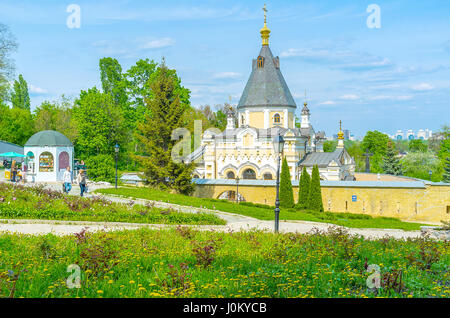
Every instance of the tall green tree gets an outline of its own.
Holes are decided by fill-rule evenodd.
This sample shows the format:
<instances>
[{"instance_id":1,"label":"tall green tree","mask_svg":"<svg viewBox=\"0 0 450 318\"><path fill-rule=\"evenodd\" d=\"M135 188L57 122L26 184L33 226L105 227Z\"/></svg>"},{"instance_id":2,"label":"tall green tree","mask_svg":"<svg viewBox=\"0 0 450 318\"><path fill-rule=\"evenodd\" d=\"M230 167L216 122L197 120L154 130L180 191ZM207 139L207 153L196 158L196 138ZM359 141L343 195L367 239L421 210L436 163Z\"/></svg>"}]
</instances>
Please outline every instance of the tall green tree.
<instances>
[{"instance_id":1,"label":"tall green tree","mask_svg":"<svg viewBox=\"0 0 450 318\"><path fill-rule=\"evenodd\" d=\"M90 157L102 154L114 155L114 146L117 142L121 147L125 142L126 135L124 132L124 120L121 112L117 108L109 94L104 94L95 87L86 91L81 91L80 96L75 102L73 110L73 115L78 131L78 137L75 146L79 158L85 160Z\"/></svg>"},{"instance_id":2,"label":"tall green tree","mask_svg":"<svg viewBox=\"0 0 450 318\"><path fill-rule=\"evenodd\" d=\"M374 155L370 159L371 172L378 173L382 173L383 171L382 167L383 159L387 151L388 143L390 140L389 136L378 131L368 131L363 139L362 143L362 147L363 151L370 150L368 151Z\"/></svg>"},{"instance_id":3,"label":"tall green tree","mask_svg":"<svg viewBox=\"0 0 450 318\"><path fill-rule=\"evenodd\" d=\"M194 168L192 164L174 162L171 157L176 140L172 140L172 132L177 128L183 127L184 114L187 108L182 104L177 86L177 80L172 76L173 72L163 62L158 68L157 72L158 76L151 82L150 87L153 96L146 101L147 110L145 114L145 121L138 123L137 131L137 137L142 145L142 150L143 154L136 157L142 165L144 174L148 183L153 186L164 188L171 188L186 194L191 193L194 189L191 183L191 174Z\"/></svg>"},{"instance_id":4,"label":"tall green tree","mask_svg":"<svg viewBox=\"0 0 450 318\"><path fill-rule=\"evenodd\" d=\"M99 63L100 71L100 75L102 86L103 92L111 96L114 103L122 108L126 109L127 105L128 99L126 92L127 87L127 83L122 72L122 68L117 60L109 57L100 59Z\"/></svg>"},{"instance_id":5,"label":"tall green tree","mask_svg":"<svg viewBox=\"0 0 450 318\"><path fill-rule=\"evenodd\" d=\"M33 119L31 114L29 110L18 108L10 108L5 104L0 101L0 140L5 141L23 146L30 137L34 134Z\"/></svg>"},{"instance_id":6,"label":"tall green tree","mask_svg":"<svg viewBox=\"0 0 450 318\"><path fill-rule=\"evenodd\" d=\"M142 59L137 61L135 65L131 66L130 68L124 75L127 82L127 87L128 99L133 107L135 108L138 114L138 119L136 120L142 119L146 108L144 100L151 97L150 83L149 82L155 72L157 68L158 64L152 60L146 59L144 60Z\"/></svg>"},{"instance_id":7,"label":"tall green tree","mask_svg":"<svg viewBox=\"0 0 450 318\"><path fill-rule=\"evenodd\" d=\"M400 160L403 170L403 175L415 178L430 180L430 170L431 172L431 181L440 181L442 177L443 169L443 164L441 160L432 152L428 151L429 152L413 152L409 153Z\"/></svg>"},{"instance_id":8,"label":"tall green tree","mask_svg":"<svg viewBox=\"0 0 450 318\"><path fill-rule=\"evenodd\" d=\"M11 53L17 49L17 44L16 40L14 36L6 25L0 23L0 101L7 101L9 96L8 91L9 93L10 86L9 82L12 77L14 73L14 61L10 58Z\"/></svg>"},{"instance_id":9,"label":"tall green tree","mask_svg":"<svg viewBox=\"0 0 450 318\"><path fill-rule=\"evenodd\" d=\"M28 86L22 75L19 75L19 77L17 81L16 79L13 86L13 90L11 94L11 100L13 108L18 108L23 109L30 110L30 99L28 91Z\"/></svg>"},{"instance_id":10,"label":"tall green tree","mask_svg":"<svg viewBox=\"0 0 450 318\"><path fill-rule=\"evenodd\" d=\"M427 150L427 146L422 140L418 139L412 139L414 140L410 140L408 146L409 151L413 151L426 152Z\"/></svg>"},{"instance_id":11,"label":"tall green tree","mask_svg":"<svg viewBox=\"0 0 450 318\"><path fill-rule=\"evenodd\" d=\"M301 208L307 208L308 202L308 198L310 187L311 178L306 169L304 166L300 177L299 186L298 203Z\"/></svg>"},{"instance_id":12,"label":"tall green tree","mask_svg":"<svg viewBox=\"0 0 450 318\"><path fill-rule=\"evenodd\" d=\"M320 181L320 177L319 170L317 165L316 164L313 168L309 194L308 197L308 204L307 208L314 211L323 212L324 210L323 206L321 190Z\"/></svg>"},{"instance_id":13,"label":"tall green tree","mask_svg":"<svg viewBox=\"0 0 450 318\"><path fill-rule=\"evenodd\" d=\"M326 152L334 152L337 146L337 141L335 140L326 140L323 144L323 151Z\"/></svg>"},{"instance_id":14,"label":"tall green tree","mask_svg":"<svg viewBox=\"0 0 450 318\"><path fill-rule=\"evenodd\" d=\"M50 130L59 131L67 137L75 144L78 134L75 120L73 118L72 109L73 105L73 101L63 95L59 100L51 102L49 101L45 101L34 110L34 123L35 131Z\"/></svg>"},{"instance_id":15,"label":"tall green tree","mask_svg":"<svg viewBox=\"0 0 450 318\"><path fill-rule=\"evenodd\" d=\"M292 208L295 204L294 200L292 184L290 174L289 167L286 158L284 158L282 162L282 166L280 178L279 198L280 200L280 207L288 208Z\"/></svg>"},{"instance_id":16,"label":"tall green tree","mask_svg":"<svg viewBox=\"0 0 450 318\"><path fill-rule=\"evenodd\" d=\"M397 156L398 154L392 142L390 142L389 141L387 150L385 155L383 158L383 162L382 166L384 173L392 175L401 175L402 173L402 167L399 159Z\"/></svg>"},{"instance_id":17,"label":"tall green tree","mask_svg":"<svg viewBox=\"0 0 450 318\"><path fill-rule=\"evenodd\" d=\"M450 157L447 157L445 163L443 177L443 182L450 183Z\"/></svg>"}]
</instances>

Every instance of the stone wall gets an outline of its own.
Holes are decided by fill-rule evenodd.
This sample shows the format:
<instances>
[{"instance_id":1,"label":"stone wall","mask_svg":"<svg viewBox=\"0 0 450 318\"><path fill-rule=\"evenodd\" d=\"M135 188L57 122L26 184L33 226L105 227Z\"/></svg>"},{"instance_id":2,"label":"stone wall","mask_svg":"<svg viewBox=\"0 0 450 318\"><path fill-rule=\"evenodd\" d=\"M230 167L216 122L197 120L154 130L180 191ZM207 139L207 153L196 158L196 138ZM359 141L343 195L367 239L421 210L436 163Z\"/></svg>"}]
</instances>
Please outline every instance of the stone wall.
<instances>
[{"instance_id":1,"label":"stone wall","mask_svg":"<svg viewBox=\"0 0 450 318\"><path fill-rule=\"evenodd\" d=\"M450 221L450 184L415 181L399 182L321 181L323 203L325 211L361 213L378 216L394 217L410 221L439 223L443 220ZM245 201L273 205L275 201L275 181L241 180L239 186L239 194L243 196ZM229 191L236 191L236 185L234 180L212 180L198 179L194 195L200 197L218 198L223 193ZM298 194L298 181L293 181L294 196L297 203Z\"/></svg>"}]
</instances>

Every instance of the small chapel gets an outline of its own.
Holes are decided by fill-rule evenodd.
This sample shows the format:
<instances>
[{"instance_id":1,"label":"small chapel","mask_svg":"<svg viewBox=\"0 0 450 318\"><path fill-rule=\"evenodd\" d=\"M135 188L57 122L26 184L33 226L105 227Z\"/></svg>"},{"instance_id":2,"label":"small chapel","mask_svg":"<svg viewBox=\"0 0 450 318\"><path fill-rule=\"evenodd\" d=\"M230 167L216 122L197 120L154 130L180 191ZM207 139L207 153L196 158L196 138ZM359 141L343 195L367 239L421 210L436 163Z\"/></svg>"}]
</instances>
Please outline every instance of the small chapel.
<instances>
[{"instance_id":1,"label":"small chapel","mask_svg":"<svg viewBox=\"0 0 450 318\"><path fill-rule=\"evenodd\" d=\"M282 74L279 56L274 57L269 46L269 37L271 32L267 25L267 11L264 6L264 25L260 32L262 40L262 47L257 57L252 62L252 70L236 109L229 109L227 115L227 125L225 130L218 134L207 130L203 135L200 147L188 156L186 161L197 163L192 178L205 179L241 179L272 180L276 178L277 164L277 156L273 147L273 137L281 135L285 141L282 157L287 159L292 180L299 180L303 166L311 173L313 165L318 165L321 180L354 180L355 163L344 147L343 133L341 128L338 135L339 141L335 152L323 152L323 143L325 139L325 132L315 130L310 121L311 113L305 100L301 112L301 123L296 122L297 105Z\"/></svg>"}]
</instances>

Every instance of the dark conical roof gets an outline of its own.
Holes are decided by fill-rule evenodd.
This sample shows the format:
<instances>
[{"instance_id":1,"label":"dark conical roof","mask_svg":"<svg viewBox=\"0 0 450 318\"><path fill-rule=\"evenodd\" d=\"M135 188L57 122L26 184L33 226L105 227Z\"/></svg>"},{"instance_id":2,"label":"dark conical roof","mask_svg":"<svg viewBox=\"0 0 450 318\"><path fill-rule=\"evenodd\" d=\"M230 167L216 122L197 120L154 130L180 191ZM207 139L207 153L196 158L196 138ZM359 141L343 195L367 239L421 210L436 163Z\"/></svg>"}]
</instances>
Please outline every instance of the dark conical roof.
<instances>
[{"instance_id":1,"label":"dark conical roof","mask_svg":"<svg viewBox=\"0 0 450 318\"><path fill-rule=\"evenodd\" d=\"M50 130L44 130L46 131L41 131L37 133L30 137L30 139L26 142L25 146L28 147L38 146L39 147L47 146L52 147L73 147L72 142L65 136L61 133L56 131Z\"/></svg>"},{"instance_id":2,"label":"dark conical roof","mask_svg":"<svg viewBox=\"0 0 450 318\"><path fill-rule=\"evenodd\" d=\"M253 60L253 67L252 72L238 104L238 108L249 107L260 107L277 106L296 107L296 104L284 79L279 67L279 58L274 58L268 45L265 45L261 48L260 55L264 60L263 67L258 67L258 63L257 60Z\"/></svg>"}]
</instances>

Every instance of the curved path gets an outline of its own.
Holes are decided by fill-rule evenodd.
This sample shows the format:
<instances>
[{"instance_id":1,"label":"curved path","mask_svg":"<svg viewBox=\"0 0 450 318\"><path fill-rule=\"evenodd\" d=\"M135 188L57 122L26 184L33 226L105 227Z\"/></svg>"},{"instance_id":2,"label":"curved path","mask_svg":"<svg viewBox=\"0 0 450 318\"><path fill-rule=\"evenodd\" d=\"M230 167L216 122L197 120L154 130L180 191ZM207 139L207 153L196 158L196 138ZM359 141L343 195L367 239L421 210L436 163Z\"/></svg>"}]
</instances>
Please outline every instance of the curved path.
<instances>
[{"instance_id":1,"label":"curved path","mask_svg":"<svg viewBox=\"0 0 450 318\"><path fill-rule=\"evenodd\" d=\"M18 233L38 235L52 233L59 235L69 235L78 232L87 227L87 231L137 229L143 227L157 229L161 228L176 227L176 225L150 224L106 222L66 221L32 220L6 220L4 219L0 221L0 232L4 231L14 233ZM190 225L193 227L203 230L230 231L239 231L260 230L273 231L274 227L274 221L265 221L246 216L214 210L185 206L163 202L140 199L133 200L137 204L153 203L155 207L162 208L170 208L176 211L188 213L196 213L200 212L213 213L219 217L227 221L227 225ZM412 238L422 236L421 231L406 231L395 229L368 229L346 228L350 234L354 234L361 235L369 239L380 238L387 235L396 238ZM280 232L290 232L305 233L309 232L315 228L320 230L325 231L331 226L337 226L333 224L303 221L280 221ZM100 195L114 202L123 203L129 203L131 199L123 197L108 195ZM59 190L60 184L50 184L46 187ZM108 187L103 185L91 185L91 190ZM71 194L75 196L77 187L75 187Z\"/></svg>"}]
</instances>

